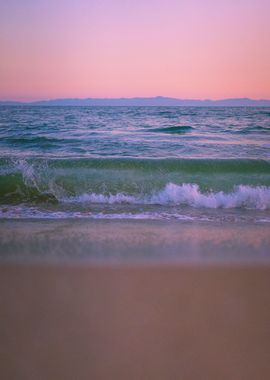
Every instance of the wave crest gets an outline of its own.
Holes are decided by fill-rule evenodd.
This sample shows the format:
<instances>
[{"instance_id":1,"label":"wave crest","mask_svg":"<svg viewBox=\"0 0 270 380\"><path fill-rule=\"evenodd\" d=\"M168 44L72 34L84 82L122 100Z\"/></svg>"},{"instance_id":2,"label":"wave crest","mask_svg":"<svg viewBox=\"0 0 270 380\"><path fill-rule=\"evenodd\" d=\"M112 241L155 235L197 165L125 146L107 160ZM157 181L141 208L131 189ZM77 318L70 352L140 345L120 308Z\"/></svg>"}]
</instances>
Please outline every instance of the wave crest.
<instances>
[{"instance_id":1,"label":"wave crest","mask_svg":"<svg viewBox=\"0 0 270 380\"><path fill-rule=\"evenodd\" d=\"M89 194L85 193L79 196L67 198L63 201L69 202L88 203L104 203L111 204L116 203L162 205L186 205L199 208L241 208L265 210L270 208L270 188L265 186L259 186L255 187L242 185L235 187L233 192L229 193L222 192L212 192L203 193L197 184L185 184L179 185L172 183L168 183L164 189L157 193L149 196L138 197L122 193L105 195L101 194L91 193Z\"/></svg>"}]
</instances>

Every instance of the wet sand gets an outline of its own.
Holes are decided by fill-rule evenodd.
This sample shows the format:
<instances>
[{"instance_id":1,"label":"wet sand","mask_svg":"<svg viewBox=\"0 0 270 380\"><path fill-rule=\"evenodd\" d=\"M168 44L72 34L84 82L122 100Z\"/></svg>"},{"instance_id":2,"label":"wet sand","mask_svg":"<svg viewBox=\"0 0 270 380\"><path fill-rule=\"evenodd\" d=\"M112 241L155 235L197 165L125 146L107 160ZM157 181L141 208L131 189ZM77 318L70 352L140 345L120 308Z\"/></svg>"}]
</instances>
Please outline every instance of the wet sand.
<instances>
[{"instance_id":1,"label":"wet sand","mask_svg":"<svg viewBox=\"0 0 270 380\"><path fill-rule=\"evenodd\" d=\"M61 220L21 220L0 220L0 260L12 260L17 263L53 261L68 262L108 263L132 264L137 263L194 263L217 262L232 263L263 262L270 263L270 232L269 223L207 223L137 220L76 220L71 219Z\"/></svg>"},{"instance_id":2,"label":"wet sand","mask_svg":"<svg viewBox=\"0 0 270 380\"><path fill-rule=\"evenodd\" d=\"M270 266L264 265L112 265L21 265L2 263L0 267L0 378L9 380L54 379L106 379L127 380L136 379L241 380L266 380L270 378Z\"/></svg>"}]
</instances>

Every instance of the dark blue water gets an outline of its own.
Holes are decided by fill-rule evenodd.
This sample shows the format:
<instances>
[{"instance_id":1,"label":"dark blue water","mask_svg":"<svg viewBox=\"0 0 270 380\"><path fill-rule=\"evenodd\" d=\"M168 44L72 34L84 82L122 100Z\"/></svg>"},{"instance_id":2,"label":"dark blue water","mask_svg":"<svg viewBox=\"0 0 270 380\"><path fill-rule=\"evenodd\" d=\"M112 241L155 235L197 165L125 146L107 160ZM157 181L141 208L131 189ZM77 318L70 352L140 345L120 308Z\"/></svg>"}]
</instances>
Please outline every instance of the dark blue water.
<instances>
[{"instance_id":1,"label":"dark blue water","mask_svg":"<svg viewBox=\"0 0 270 380\"><path fill-rule=\"evenodd\" d=\"M184 158L239 158L270 159L270 109L245 107L236 108L198 107L0 107L0 141L1 156L37 157L112 157L167 158L171 157Z\"/></svg>"}]
</instances>

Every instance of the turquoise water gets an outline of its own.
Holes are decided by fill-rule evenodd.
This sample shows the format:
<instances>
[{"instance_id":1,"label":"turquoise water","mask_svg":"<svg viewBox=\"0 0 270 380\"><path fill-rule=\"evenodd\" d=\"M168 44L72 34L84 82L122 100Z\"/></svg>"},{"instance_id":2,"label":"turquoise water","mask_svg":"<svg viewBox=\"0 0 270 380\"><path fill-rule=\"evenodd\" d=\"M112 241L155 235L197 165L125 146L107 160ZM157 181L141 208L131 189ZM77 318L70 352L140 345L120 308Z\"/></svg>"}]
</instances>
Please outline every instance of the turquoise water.
<instances>
[{"instance_id":1,"label":"turquoise water","mask_svg":"<svg viewBox=\"0 0 270 380\"><path fill-rule=\"evenodd\" d=\"M0 108L0 215L1 219L14 218L60 218L186 220L270 223L270 108L168 107L4 107Z\"/></svg>"}]
</instances>

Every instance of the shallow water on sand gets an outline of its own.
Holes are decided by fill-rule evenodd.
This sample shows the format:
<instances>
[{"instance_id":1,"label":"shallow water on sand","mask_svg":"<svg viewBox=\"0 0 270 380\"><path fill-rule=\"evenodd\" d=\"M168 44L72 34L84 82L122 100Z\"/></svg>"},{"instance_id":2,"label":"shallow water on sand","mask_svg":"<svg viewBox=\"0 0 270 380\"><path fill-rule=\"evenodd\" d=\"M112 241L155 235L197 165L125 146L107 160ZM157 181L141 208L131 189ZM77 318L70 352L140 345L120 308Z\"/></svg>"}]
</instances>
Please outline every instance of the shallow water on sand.
<instances>
[{"instance_id":1,"label":"shallow water on sand","mask_svg":"<svg viewBox=\"0 0 270 380\"><path fill-rule=\"evenodd\" d=\"M78 262L101 263L193 263L239 263L270 262L270 239L269 228L267 224L240 223L234 224L228 223L184 222L137 220L52 220L52 219L29 220L0 220L0 261L4 260L19 262L62 262L71 263Z\"/></svg>"}]
</instances>

